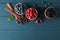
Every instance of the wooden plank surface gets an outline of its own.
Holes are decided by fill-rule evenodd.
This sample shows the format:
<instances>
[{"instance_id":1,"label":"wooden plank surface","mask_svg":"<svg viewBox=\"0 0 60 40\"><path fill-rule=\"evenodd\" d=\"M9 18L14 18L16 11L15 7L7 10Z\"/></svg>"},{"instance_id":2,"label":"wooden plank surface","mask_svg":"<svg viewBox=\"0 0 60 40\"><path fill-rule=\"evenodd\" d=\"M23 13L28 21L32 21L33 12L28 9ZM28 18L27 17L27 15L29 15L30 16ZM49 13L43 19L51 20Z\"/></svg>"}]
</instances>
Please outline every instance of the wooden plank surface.
<instances>
[{"instance_id":1,"label":"wooden plank surface","mask_svg":"<svg viewBox=\"0 0 60 40\"><path fill-rule=\"evenodd\" d=\"M52 3L54 7L55 6L57 8L57 12L58 16L54 19L53 20L49 20L45 18L43 23L37 24L35 24L35 21L30 21L27 23L22 25L18 25L16 22L16 20L14 20L10 22L7 20L8 16L12 14L9 14L9 12L7 12L3 9L8 6L6 6L6 3L9 2L13 3L11 4L14 5L19 2L23 2L27 4L31 4L32 5L31 3L37 3L38 6L43 6L41 4L42 0L5 0L0 0L0 40L60 40L60 0L43 0L44 1L50 3Z\"/></svg>"}]
</instances>

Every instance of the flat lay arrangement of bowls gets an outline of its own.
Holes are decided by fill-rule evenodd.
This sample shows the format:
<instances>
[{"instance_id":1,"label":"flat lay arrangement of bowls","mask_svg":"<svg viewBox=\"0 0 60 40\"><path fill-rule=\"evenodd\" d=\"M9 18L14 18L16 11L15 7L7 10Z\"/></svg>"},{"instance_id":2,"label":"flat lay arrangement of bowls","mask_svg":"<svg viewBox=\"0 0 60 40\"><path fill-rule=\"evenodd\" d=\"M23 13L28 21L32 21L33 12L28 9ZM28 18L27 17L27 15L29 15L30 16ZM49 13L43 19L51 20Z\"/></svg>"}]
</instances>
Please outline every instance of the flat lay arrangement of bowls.
<instances>
[{"instance_id":1,"label":"flat lay arrangement of bowls","mask_svg":"<svg viewBox=\"0 0 60 40\"><path fill-rule=\"evenodd\" d=\"M23 3L17 3L14 7L14 11L13 9L14 12L9 11L11 12L9 13L11 13L16 17L14 18L18 18L17 19L18 24L24 22L22 23L27 22L27 20L35 20L36 18L36 23L39 23L38 20L39 15L38 17L39 14L36 8L33 7L27 8L27 5ZM46 8L43 12L44 12L44 16L48 19L52 19L56 17L56 11L54 7L50 6ZM6 6L10 6L8 7L11 9L13 8L9 5ZM41 20L40 18L40 22L43 22L42 18ZM8 4L9 4L9 3L8 2ZM7 11L8 11L8 10L7 9ZM11 18L10 17L10 19L11 19Z\"/></svg>"}]
</instances>

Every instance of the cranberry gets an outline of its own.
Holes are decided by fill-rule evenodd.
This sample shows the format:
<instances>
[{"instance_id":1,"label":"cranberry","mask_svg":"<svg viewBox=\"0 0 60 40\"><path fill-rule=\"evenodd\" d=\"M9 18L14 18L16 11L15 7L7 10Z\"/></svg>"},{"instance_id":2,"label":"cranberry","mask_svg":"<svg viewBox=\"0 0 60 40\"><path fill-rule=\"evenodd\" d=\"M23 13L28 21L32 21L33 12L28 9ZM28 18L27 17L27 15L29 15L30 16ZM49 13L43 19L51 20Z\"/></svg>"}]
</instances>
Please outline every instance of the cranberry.
<instances>
[{"instance_id":1,"label":"cranberry","mask_svg":"<svg viewBox=\"0 0 60 40\"><path fill-rule=\"evenodd\" d=\"M42 21L44 20L40 19L40 23L44 22Z\"/></svg>"},{"instance_id":2,"label":"cranberry","mask_svg":"<svg viewBox=\"0 0 60 40\"><path fill-rule=\"evenodd\" d=\"M40 21L36 20L35 23L38 24L39 22Z\"/></svg>"}]
</instances>

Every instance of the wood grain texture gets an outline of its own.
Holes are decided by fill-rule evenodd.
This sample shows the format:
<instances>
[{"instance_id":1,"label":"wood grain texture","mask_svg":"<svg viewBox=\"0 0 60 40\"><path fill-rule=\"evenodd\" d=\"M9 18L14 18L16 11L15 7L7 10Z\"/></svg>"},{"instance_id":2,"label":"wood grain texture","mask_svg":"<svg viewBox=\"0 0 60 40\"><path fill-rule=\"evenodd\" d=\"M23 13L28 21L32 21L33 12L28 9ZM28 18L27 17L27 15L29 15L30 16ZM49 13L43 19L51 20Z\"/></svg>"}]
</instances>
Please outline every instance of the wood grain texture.
<instances>
[{"instance_id":1,"label":"wood grain texture","mask_svg":"<svg viewBox=\"0 0 60 40\"><path fill-rule=\"evenodd\" d=\"M0 0L0 40L60 40L60 0L43 0L44 1L49 3L53 3L53 7L54 6L57 8L57 12L58 16L54 19L53 20L49 20L45 18L43 23L37 24L35 24L35 21L30 21L27 23L22 25L18 25L16 22L16 20L14 20L10 22L7 20L8 16L12 15L8 12L3 9L8 6L6 4L7 2L11 2L13 6L13 8L15 4L19 2L24 2L24 3L32 5L31 3L37 3L37 6L41 6L41 4L42 0L5 0Z\"/></svg>"}]
</instances>

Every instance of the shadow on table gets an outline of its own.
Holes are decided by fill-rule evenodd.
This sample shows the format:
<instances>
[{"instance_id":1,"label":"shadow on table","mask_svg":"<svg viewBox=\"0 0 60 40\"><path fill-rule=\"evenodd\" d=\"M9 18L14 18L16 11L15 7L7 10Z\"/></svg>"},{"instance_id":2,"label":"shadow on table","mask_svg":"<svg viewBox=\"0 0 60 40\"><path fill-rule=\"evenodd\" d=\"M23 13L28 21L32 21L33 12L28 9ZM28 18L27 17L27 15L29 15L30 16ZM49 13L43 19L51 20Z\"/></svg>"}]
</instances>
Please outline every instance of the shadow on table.
<instances>
[{"instance_id":1,"label":"shadow on table","mask_svg":"<svg viewBox=\"0 0 60 40\"><path fill-rule=\"evenodd\" d=\"M57 17L55 18L60 18L60 8L56 8L57 12Z\"/></svg>"}]
</instances>

